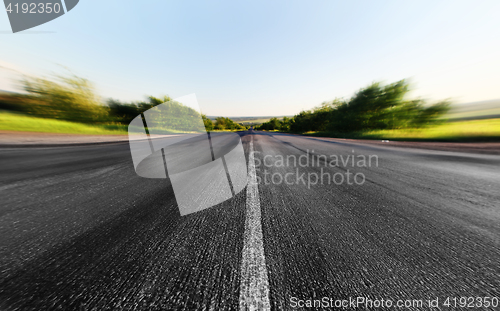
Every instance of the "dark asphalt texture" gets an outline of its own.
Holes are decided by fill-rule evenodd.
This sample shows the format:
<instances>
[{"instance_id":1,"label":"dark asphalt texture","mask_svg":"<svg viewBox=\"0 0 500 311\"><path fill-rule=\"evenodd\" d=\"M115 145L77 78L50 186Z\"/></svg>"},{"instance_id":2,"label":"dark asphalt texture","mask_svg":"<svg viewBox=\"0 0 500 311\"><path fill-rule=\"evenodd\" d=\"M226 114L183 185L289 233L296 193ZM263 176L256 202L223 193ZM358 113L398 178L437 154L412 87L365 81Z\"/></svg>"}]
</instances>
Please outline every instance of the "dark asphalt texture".
<instances>
[{"instance_id":1,"label":"dark asphalt texture","mask_svg":"<svg viewBox=\"0 0 500 311\"><path fill-rule=\"evenodd\" d=\"M265 256L269 282L269 295L272 310L289 310L292 296L302 299L343 298L362 296L374 299L424 299L454 297L500 297L500 156L380 146L290 135L258 132L242 132L241 136L248 161L249 141L253 135L257 172L261 180L259 188ZM38 148L0 148L0 189L3 197L0 212L0 310L239 310L240 269L245 227L246 194L243 190L232 199L207 210L180 217L171 185L167 179L147 179L136 176L127 143L87 146ZM301 173L345 173L348 169L355 173L363 173L367 179L363 185L333 184L264 184L264 170L271 174L296 174L297 169ZM378 167L329 166L317 155L354 155L378 155ZM308 154L315 167L285 166L263 166L264 156L268 156L266 164L275 163L279 155L300 157Z\"/></svg>"}]
</instances>

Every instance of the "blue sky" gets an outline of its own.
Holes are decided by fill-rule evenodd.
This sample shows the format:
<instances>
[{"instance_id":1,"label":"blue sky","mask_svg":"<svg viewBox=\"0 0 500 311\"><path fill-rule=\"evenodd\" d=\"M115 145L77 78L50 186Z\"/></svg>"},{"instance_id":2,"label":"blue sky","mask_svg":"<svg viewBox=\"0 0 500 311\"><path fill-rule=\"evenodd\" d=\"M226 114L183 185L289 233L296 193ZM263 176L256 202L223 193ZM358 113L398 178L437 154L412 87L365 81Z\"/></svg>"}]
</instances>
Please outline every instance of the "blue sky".
<instances>
[{"instance_id":1,"label":"blue sky","mask_svg":"<svg viewBox=\"0 0 500 311\"><path fill-rule=\"evenodd\" d=\"M349 98L358 89L374 81L392 82L408 77L413 84L412 96L419 96L431 100L450 98L459 103L500 98L500 1L271 1L112 1L82 0L72 11L55 20L22 33L11 34L6 11L0 15L0 90L16 89L16 72L38 75L48 75L69 70L94 82L100 95L123 100L140 100L146 96L167 94L173 97L196 93L202 111L209 115L240 116L292 115L338 97Z\"/></svg>"}]
</instances>

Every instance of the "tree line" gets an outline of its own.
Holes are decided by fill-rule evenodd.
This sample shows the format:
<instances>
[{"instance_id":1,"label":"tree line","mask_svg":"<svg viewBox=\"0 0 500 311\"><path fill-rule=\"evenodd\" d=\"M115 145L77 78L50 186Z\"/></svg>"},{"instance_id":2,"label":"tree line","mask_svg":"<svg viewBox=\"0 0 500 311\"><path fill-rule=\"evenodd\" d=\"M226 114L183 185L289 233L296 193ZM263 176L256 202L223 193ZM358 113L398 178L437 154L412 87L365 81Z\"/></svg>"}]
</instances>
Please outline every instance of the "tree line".
<instances>
[{"instance_id":1,"label":"tree line","mask_svg":"<svg viewBox=\"0 0 500 311\"><path fill-rule=\"evenodd\" d=\"M402 80L385 86L380 83L373 83L367 87L361 89L352 97L348 100L336 99L330 102L326 102L311 110L303 111L291 118L284 117L281 121L275 117L255 128L261 130L275 130L287 132L295 132L324 131L341 133L360 132L387 129L420 128L436 124L449 109L451 104L447 101L443 101L430 105L421 99L405 99L409 89L408 81Z\"/></svg>"},{"instance_id":2,"label":"tree line","mask_svg":"<svg viewBox=\"0 0 500 311\"><path fill-rule=\"evenodd\" d=\"M192 119L200 117L199 112L174 101L168 96L159 97L149 96L144 101L132 102L124 102L114 99L109 99L103 102L96 92L91 82L86 79L73 75L69 76L57 76L52 80L35 77L25 77L21 82L24 93L0 93L0 110L7 110L37 117L55 119L89 124L116 125L127 125L138 115L156 106L165 103L169 112L162 117L166 118L164 123L173 129L179 128L186 129L189 125ZM228 118L218 117L213 121L201 114L205 126L208 131L217 130L245 130L246 127Z\"/></svg>"}]
</instances>

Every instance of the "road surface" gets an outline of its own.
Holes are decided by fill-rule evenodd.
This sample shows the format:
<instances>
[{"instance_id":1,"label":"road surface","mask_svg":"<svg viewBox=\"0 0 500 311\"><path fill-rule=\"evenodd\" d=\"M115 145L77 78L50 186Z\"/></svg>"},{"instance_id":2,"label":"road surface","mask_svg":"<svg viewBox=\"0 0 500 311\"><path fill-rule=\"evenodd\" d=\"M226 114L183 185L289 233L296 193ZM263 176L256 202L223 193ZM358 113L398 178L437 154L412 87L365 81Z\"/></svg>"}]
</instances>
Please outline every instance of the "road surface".
<instances>
[{"instance_id":1,"label":"road surface","mask_svg":"<svg viewBox=\"0 0 500 311\"><path fill-rule=\"evenodd\" d=\"M232 199L200 212L180 217L171 184L167 179L147 179L136 176L127 143L39 148L0 148L2 202L0 210L0 310L231 310L252 309L291 310L298 304L327 297L339 300L360 297L398 301L440 299L440 304L448 297L500 297L500 156L406 148L261 132L241 132L250 176L253 166L255 181ZM413 305L403 310L429 310L426 306ZM328 176L337 178L327 183Z\"/></svg>"}]
</instances>

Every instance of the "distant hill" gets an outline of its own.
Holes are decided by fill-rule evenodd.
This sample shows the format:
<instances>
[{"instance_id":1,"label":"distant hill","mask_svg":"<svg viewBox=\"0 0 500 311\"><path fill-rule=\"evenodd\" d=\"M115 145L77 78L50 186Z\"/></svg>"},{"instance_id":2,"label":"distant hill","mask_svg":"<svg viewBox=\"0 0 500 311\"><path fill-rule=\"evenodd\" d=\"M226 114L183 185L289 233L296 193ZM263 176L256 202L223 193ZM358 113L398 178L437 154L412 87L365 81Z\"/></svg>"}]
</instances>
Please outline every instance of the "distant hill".
<instances>
[{"instance_id":1,"label":"distant hill","mask_svg":"<svg viewBox=\"0 0 500 311\"><path fill-rule=\"evenodd\" d=\"M470 120L481 119L496 118L500 118L500 99L494 99L496 100L491 100L475 102L453 105L450 111L446 116L449 120Z\"/></svg>"},{"instance_id":2,"label":"distant hill","mask_svg":"<svg viewBox=\"0 0 500 311\"><path fill-rule=\"evenodd\" d=\"M250 117L228 117L234 121L234 122L239 123L246 125L261 124L268 121L272 118L275 117L281 120L284 116L254 116ZM215 120L218 116L207 116L208 119ZM285 116L287 117L291 117L293 116Z\"/></svg>"}]
</instances>

